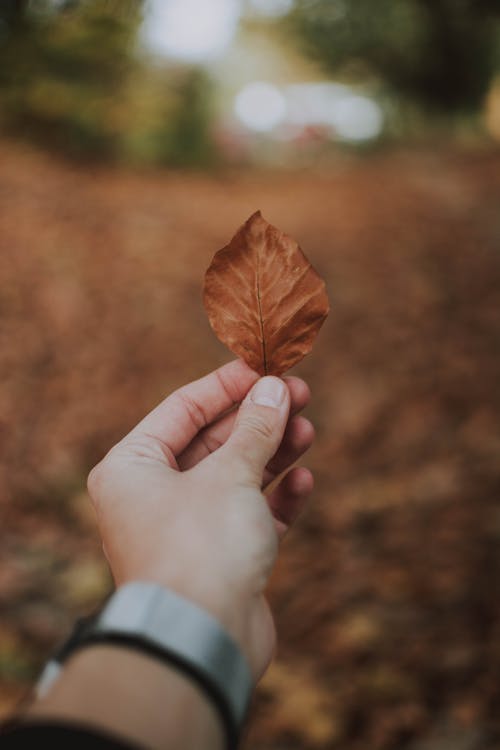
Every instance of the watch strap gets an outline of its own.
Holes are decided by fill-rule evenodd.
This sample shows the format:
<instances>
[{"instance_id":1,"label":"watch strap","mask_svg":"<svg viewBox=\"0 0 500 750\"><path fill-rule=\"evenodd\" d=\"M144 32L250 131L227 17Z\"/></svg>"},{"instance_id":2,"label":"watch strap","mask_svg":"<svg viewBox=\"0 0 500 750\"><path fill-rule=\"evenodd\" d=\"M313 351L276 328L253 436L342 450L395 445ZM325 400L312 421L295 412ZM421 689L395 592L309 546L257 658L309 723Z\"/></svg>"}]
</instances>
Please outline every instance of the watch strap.
<instances>
[{"instance_id":1,"label":"watch strap","mask_svg":"<svg viewBox=\"0 0 500 750\"><path fill-rule=\"evenodd\" d=\"M112 643L138 649L177 667L188 674L203 687L220 712L227 733L228 747L236 747L239 731L246 714L253 684L250 671L245 659L238 646L215 618L192 602L157 584L142 582L132 582L119 587L96 617L81 621L65 646L59 651L58 662L64 661L74 650L91 644L102 643ZM50 661L45 671L50 670Z\"/></svg>"}]
</instances>

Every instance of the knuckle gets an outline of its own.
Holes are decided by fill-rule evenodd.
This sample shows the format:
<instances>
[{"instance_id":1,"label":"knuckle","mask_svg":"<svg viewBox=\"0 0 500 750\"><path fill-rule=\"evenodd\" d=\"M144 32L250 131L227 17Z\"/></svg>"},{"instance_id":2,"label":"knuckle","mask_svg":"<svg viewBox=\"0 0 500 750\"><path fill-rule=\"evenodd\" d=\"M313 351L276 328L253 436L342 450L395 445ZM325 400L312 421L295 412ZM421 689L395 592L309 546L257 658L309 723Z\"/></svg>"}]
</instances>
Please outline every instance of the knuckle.
<instances>
[{"instance_id":1,"label":"knuckle","mask_svg":"<svg viewBox=\"0 0 500 750\"><path fill-rule=\"evenodd\" d=\"M201 404L195 399L191 397L188 390L179 389L176 394L178 399L181 403L193 425L197 432L207 426L209 420L202 404Z\"/></svg>"},{"instance_id":2,"label":"knuckle","mask_svg":"<svg viewBox=\"0 0 500 750\"><path fill-rule=\"evenodd\" d=\"M242 419L242 426L244 430L252 435L256 438L263 439L267 441L273 436L274 430L273 424L258 415L245 415Z\"/></svg>"}]
</instances>

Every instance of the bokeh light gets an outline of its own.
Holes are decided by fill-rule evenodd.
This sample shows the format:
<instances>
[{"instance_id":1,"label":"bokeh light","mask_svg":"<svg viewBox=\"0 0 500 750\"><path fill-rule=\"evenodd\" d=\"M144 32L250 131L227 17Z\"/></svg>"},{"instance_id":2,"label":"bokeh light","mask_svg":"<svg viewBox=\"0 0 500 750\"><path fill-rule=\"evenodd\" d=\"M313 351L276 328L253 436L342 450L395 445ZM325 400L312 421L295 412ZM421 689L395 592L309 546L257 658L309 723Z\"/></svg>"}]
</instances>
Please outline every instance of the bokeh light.
<instances>
[{"instance_id":1,"label":"bokeh light","mask_svg":"<svg viewBox=\"0 0 500 750\"><path fill-rule=\"evenodd\" d=\"M332 109L332 123L338 135L342 138L352 141L363 141L373 139L380 135L383 127L383 116L381 108L376 101L366 96L354 95L349 95L337 101Z\"/></svg>"},{"instance_id":2,"label":"bokeh light","mask_svg":"<svg viewBox=\"0 0 500 750\"><path fill-rule=\"evenodd\" d=\"M317 125L330 126L335 122L336 107L339 101L352 94L352 90L347 86L339 83L319 82L304 83L288 85L285 90L289 112L289 118L292 124L299 126Z\"/></svg>"},{"instance_id":3,"label":"bokeh light","mask_svg":"<svg viewBox=\"0 0 500 750\"><path fill-rule=\"evenodd\" d=\"M267 132L271 131L282 122L286 114L287 107L285 98L279 88L269 83L263 82L254 82L247 85L240 91L235 100L235 111L239 119L247 128L259 132Z\"/></svg>"},{"instance_id":4,"label":"bokeh light","mask_svg":"<svg viewBox=\"0 0 500 750\"><path fill-rule=\"evenodd\" d=\"M281 89L270 83L254 82L246 85L235 98L235 112L242 123L248 128L257 132L273 134L279 125L287 125L286 129L278 134L282 139L293 138L303 130L313 126L325 127L328 137L354 142L360 142L375 139L381 134L384 124L383 112L379 104L372 98L357 93L350 87L344 84L327 82L314 82L288 85Z\"/></svg>"},{"instance_id":5,"label":"bokeh light","mask_svg":"<svg viewBox=\"0 0 500 750\"><path fill-rule=\"evenodd\" d=\"M237 27L240 14L240 3L236 0L211 0L210 4L202 0L149 0L146 10L140 36L142 44L151 52L161 56L166 56L186 62L203 62L220 56L232 41Z\"/></svg>"},{"instance_id":6,"label":"bokeh light","mask_svg":"<svg viewBox=\"0 0 500 750\"><path fill-rule=\"evenodd\" d=\"M249 5L251 9L259 15L271 17L277 17L285 15L290 12L294 4L293 0L250 0Z\"/></svg>"}]
</instances>

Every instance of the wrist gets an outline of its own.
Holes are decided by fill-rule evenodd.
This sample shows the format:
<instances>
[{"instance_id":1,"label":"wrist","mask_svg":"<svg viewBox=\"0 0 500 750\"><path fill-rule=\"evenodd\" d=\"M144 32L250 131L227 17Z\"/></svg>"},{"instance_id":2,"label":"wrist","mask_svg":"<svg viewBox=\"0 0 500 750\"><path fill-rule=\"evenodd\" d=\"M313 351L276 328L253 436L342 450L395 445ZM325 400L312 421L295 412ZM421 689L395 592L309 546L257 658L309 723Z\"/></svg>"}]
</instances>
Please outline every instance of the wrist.
<instances>
[{"instance_id":1,"label":"wrist","mask_svg":"<svg viewBox=\"0 0 500 750\"><path fill-rule=\"evenodd\" d=\"M249 665L234 640L213 616L192 602L156 583L135 581L121 586L106 604L101 612L76 630L54 661L49 663L40 680L40 695L50 694L55 665L63 663L83 649L94 648L98 645L123 648L125 656L130 651L145 655L168 670L177 669L195 684L218 711L226 732L228 747L233 748L246 712L253 684Z\"/></svg>"},{"instance_id":2,"label":"wrist","mask_svg":"<svg viewBox=\"0 0 500 750\"><path fill-rule=\"evenodd\" d=\"M256 606L256 597L232 591L228 586L221 587L213 585L213 578L203 582L201 576L196 579L192 576L187 580L181 575L160 576L156 573L143 575L125 579L119 582L119 587L139 580L157 584L166 590L177 594L203 610L214 618L225 631L229 634L241 651L248 663L255 681L261 670L255 662L255 648L253 644L252 632L253 612Z\"/></svg>"},{"instance_id":3,"label":"wrist","mask_svg":"<svg viewBox=\"0 0 500 750\"><path fill-rule=\"evenodd\" d=\"M149 656L117 646L98 644L76 653L70 658L62 674L47 695L33 704L26 717L27 721L34 720L62 721L101 728L125 739L155 750L168 746L196 750L201 747L211 750L222 750L225 745L223 728L216 710L197 684L173 666L169 668Z\"/></svg>"}]
</instances>

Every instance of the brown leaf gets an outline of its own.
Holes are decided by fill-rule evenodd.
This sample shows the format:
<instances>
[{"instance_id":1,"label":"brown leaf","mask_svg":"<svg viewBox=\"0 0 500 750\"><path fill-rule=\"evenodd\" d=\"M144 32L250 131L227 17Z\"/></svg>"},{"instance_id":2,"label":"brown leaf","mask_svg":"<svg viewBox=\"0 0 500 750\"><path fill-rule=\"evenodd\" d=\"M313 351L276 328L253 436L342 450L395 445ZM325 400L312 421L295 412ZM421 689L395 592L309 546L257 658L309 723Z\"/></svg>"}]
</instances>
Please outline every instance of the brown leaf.
<instances>
[{"instance_id":1,"label":"brown leaf","mask_svg":"<svg viewBox=\"0 0 500 750\"><path fill-rule=\"evenodd\" d=\"M249 366L260 374L280 375L302 359L311 349L314 338L329 312L329 305L324 282L313 268L296 242L266 221L258 210L241 227L228 245L216 253L205 275L204 302L211 326L220 340L232 351L246 361Z\"/></svg>"}]
</instances>

